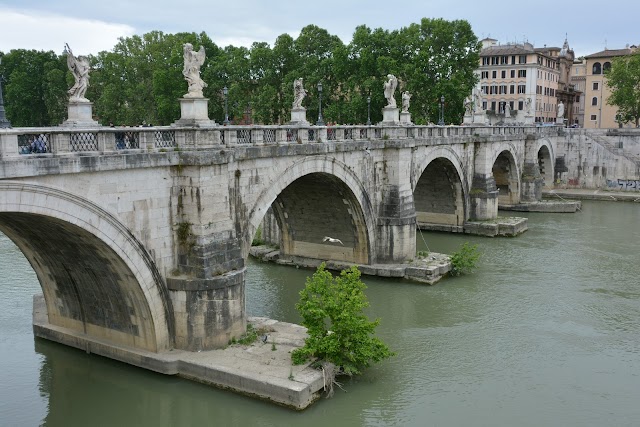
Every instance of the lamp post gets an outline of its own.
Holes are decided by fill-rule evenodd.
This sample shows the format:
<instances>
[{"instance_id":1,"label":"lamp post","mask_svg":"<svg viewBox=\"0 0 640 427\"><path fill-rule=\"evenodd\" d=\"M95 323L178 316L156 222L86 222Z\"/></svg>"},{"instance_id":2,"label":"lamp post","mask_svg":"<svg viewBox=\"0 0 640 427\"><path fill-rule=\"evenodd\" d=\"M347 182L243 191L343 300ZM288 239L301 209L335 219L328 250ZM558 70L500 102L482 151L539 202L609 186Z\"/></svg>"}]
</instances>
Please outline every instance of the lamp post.
<instances>
[{"instance_id":1,"label":"lamp post","mask_svg":"<svg viewBox=\"0 0 640 427\"><path fill-rule=\"evenodd\" d=\"M371 125L370 114L370 108L371 98L369 95L367 98L368 111L367 122L366 124L369 126Z\"/></svg>"},{"instance_id":2,"label":"lamp post","mask_svg":"<svg viewBox=\"0 0 640 427\"><path fill-rule=\"evenodd\" d=\"M3 74L0 74L0 128L12 128L11 124L6 117L5 112L2 91L2 84L6 81ZM1 63L1 56L0 58L0 65Z\"/></svg>"},{"instance_id":3,"label":"lamp post","mask_svg":"<svg viewBox=\"0 0 640 427\"><path fill-rule=\"evenodd\" d=\"M442 96L440 98L440 115L438 123L439 126L443 126L445 125L444 118L444 106L445 98L446 97Z\"/></svg>"},{"instance_id":4,"label":"lamp post","mask_svg":"<svg viewBox=\"0 0 640 427\"><path fill-rule=\"evenodd\" d=\"M225 103L224 107L225 111L225 118L222 124L226 126L230 124L228 114L228 89L225 85L223 88L223 92Z\"/></svg>"},{"instance_id":5,"label":"lamp post","mask_svg":"<svg viewBox=\"0 0 640 427\"><path fill-rule=\"evenodd\" d=\"M322 84L320 81L317 85L317 89L319 94L319 108L318 119L316 125L319 126L325 126L322 115Z\"/></svg>"}]
</instances>

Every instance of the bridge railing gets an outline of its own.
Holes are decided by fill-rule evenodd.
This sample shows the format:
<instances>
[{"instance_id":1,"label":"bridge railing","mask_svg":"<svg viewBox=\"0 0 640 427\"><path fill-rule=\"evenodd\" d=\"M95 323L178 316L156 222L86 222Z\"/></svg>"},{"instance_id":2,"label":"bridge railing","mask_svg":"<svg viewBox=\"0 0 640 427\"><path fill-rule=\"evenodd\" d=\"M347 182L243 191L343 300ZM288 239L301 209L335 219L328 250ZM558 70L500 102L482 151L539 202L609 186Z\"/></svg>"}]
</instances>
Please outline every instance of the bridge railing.
<instances>
[{"instance_id":1,"label":"bridge railing","mask_svg":"<svg viewBox=\"0 0 640 427\"><path fill-rule=\"evenodd\" d=\"M512 126L499 127L491 126L380 126L348 125L326 126L276 126L252 125L248 126L220 126L197 128L167 127L138 127L120 128L104 127L82 128L53 127L47 128L20 128L0 130L0 157L40 156L106 152L125 153L144 151L164 151L176 149L208 149L224 146L237 146L348 142L368 140L429 140L433 143L448 143L457 137L470 138L476 137L523 136L531 134L541 136L558 135L558 127Z\"/></svg>"}]
</instances>

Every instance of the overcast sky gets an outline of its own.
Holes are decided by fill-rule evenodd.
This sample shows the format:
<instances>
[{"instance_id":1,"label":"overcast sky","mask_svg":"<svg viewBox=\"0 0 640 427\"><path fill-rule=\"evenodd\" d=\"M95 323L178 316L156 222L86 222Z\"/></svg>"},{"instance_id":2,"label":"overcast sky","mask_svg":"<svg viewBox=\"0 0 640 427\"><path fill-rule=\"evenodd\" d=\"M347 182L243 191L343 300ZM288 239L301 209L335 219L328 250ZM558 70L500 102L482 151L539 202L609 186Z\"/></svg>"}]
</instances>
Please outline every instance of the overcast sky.
<instances>
[{"instance_id":1,"label":"overcast sky","mask_svg":"<svg viewBox=\"0 0 640 427\"><path fill-rule=\"evenodd\" d=\"M460 0L406 0L402 1L360 0L318 0L314 1L268 0L126 0L0 0L0 51L7 52L12 49L52 50L60 54L66 41L78 55L113 49L118 38L158 30L167 33L205 31L219 46L234 45L250 46L253 41L265 41L272 45L278 35L288 33L295 38L305 25L314 24L338 36L346 43L350 42L355 27L364 24L371 28L398 29L424 18L467 19L478 38L491 37L502 43L529 41L539 48L544 45L561 47L567 33L569 43L579 57L605 49L624 48L626 44L640 44L640 30L638 25L640 2L633 0L610 0L606 2L591 0L562 2L547 0L530 1Z\"/></svg>"}]
</instances>

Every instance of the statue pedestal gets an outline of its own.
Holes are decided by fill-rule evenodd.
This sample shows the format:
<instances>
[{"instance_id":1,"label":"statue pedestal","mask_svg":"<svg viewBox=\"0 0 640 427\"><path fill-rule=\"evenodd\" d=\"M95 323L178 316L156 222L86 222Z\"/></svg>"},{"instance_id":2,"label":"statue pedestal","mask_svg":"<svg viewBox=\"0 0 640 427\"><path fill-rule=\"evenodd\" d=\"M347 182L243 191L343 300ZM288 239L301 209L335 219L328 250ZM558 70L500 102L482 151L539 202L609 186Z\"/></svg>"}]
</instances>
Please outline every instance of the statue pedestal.
<instances>
[{"instance_id":1,"label":"statue pedestal","mask_svg":"<svg viewBox=\"0 0 640 427\"><path fill-rule=\"evenodd\" d=\"M299 108L293 108L291 111L291 120L289 124L296 125L296 124L303 125L309 125L309 123L306 118L306 109L302 107L297 107Z\"/></svg>"},{"instance_id":2,"label":"statue pedestal","mask_svg":"<svg viewBox=\"0 0 640 427\"><path fill-rule=\"evenodd\" d=\"M564 118L562 117L558 117L556 120L556 124L564 125Z\"/></svg>"},{"instance_id":3,"label":"statue pedestal","mask_svg":"<svg viewBox=\"0 0 640 427\"><path fill-rule=\"evenodd\" d=\"M411 113L407 112L400 112L400 120L399 120L401 125L413 125L413 123L411 121Z\"/></svg>"},{"instance_id":4,"label":"statue pedestal","mask_svg":"<svg viewBox=\"0 0 640 427\"><path fill-rule=\"evenodd\" d=\"M208 114L208 98L179 98L181 109L181 118L172 124L172 126L188 126L201 127L216 126L215 121L209 119Z\"/></svg>"},{"instance_id":5,"label":"statue pedestal","mask_svg":"<svg viewBox=\"0 0 640 427\"><path fill-rule=\"evenodd\" d=\"M399 116L399 109L396 107L384 107L382 111L383 111L383 121L379 124L384 125L397 125L400 123Z\"/></svg>"},{"instance_id":6,"label":"statue pedestal","mask_svg":"<svg viewBox=\"0 0 640 427\"><path fill-rule=\"evenodd\" d=\"M486 111L482 110L474 113L472 120L472 122L476 125L486 125L487 121Z\"/></svg>"},{"instance_id":7,"label":"statue pedestal","mask_svg":"<svg viewBox=\"0 0 640 427\"><path fill-rule=\"evenodd\" d=\"M527 124L534 124L535 122L535 117L532 115L529 114L525 115L524 123Z\"/></svg>"},{"instance_id":8,"label":"statue pedestal","mask_svg":"<svg viewBox=\"0 0 640 427\"><path fill-rule=\"evenodd\" d=\"M463 124L468 125L474 123L474 118L473 116L469 114L465 114L463 118Z\"/></svg>"},{"instance_id":9,"label":"statue pedestal","mask_svg":"<svg viewBox=\"0 0 640 427\"><path fill-rule=\"evenodd\" d=\"M68 105L68 116L67 120L63 122L61 126L74 127L90 127L101 126L97 121L93 120L92 113L92 109L93 103L87 100L75 99L70 99Z\"/></svg>"}]
</instances>

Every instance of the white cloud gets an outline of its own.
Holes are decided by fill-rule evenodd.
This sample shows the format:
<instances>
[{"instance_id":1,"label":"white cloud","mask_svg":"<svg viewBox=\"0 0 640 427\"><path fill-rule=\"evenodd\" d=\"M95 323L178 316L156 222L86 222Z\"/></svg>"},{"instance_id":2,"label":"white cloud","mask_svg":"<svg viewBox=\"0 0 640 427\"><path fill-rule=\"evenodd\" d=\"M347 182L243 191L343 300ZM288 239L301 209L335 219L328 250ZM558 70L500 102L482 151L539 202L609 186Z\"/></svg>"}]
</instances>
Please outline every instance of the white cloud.
<instances>
[{"instance_id":1,"label":"white cloud","mask_svg":"<svg viewBox=\"0 0 640 427\"><path fill-rule=\"evenodd\" d=\"M111 50L117 42L119 37L126 37L135 34L134 28L127 25L110 23L97 20L72 18L55 14L30 11L20 11L0 8L0 14L2 21L0 28L0 51L7 52L13 49L21 49L52 50L57 53L62 53L65 43L69 44L75 54L95 54L104 50Z\"/></svg>"}]
</instances>

